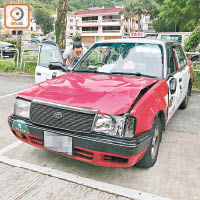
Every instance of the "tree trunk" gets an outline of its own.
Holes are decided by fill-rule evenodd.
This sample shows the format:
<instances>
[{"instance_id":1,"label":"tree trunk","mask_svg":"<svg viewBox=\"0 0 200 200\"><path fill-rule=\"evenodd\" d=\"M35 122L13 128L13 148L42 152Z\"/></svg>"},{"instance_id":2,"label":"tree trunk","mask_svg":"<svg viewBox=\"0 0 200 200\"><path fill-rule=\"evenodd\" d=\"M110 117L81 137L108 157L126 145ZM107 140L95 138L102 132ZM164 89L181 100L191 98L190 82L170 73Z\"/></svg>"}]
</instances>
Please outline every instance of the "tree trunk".
<instances>
[{"instance_id":1,"label":"tree trunk","mask_svg":"<svg viewBox=\"0 0 200 200\"><path fill-rule=\"evenodd\" d=\"M138 15L138 30L140 33L141 29L141 17L139 13Z\"/></svg>"},{"instance_id":2,"label":"tree trunk","mask_svg":"<svg viewBox=\"0 0 200 200\"><path fill-rule=\"evenodd\" d=\"M66 30L67 18L67 14L68 0L59 0L59 7L57 11L57 19L55 25L55 31L56 37L56 41L60 48L63 49L65 48L66 40Z\"/></svg>"}]
</instances>

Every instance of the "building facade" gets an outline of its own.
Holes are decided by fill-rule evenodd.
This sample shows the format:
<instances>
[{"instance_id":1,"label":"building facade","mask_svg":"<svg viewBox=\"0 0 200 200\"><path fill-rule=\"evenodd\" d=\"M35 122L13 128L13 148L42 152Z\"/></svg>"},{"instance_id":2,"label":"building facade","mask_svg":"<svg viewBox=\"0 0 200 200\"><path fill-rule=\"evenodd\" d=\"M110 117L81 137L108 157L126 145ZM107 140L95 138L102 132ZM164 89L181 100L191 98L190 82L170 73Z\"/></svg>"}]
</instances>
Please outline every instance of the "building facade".
<instances>
[{"instance_id":1,"label":"building facade","mask_svg":"<svg viewBox=\"0 0 200 200\"><path fill-rule=\"evenodd\" d=\"M67 20L66 35L68 38L74 35L80 34L82 38L82 42L87 45L91 45L98 41L110 39L118 39L129 35L131 31L138 31L139 29L138 20L130 21L131 20L126 21L123 16L122 12L123 8L92 8L85 10L81 10L67 15ZM143 15L141 19L141 25L140 30L146 32L153 32L152 23L149 15Z\"/></svg>"},{"instance_id":2,"label":"building facade","mask_svg":"<svg viewBox=\"0 0 200 200\"><path fill-rule=\"evenodd\" d=\"M101 40L113 39L122 38L124 29L123 28L123 17L120 13L122 10L122 8L118 8L104 9L100 8L102 9L92 9L79 11L75 13L76 17L77 25L77 34L80 34L82 38L83 43L87 44L89 45Z\"/></svg>"}]
</instances>

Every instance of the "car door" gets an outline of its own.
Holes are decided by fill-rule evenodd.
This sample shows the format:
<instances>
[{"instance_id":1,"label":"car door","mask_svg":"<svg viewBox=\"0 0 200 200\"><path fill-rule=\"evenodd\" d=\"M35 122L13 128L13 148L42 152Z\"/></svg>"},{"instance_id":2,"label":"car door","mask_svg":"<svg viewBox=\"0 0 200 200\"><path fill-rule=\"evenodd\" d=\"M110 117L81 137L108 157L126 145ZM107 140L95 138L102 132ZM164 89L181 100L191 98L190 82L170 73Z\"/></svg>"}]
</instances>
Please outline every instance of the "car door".
<instances>
[{"instance_id":1,"label":"car door","mask_svg":"<svg viewBox=\"0 0 200 200\"><path fill-rule=\"evenodd\" d=\"M64 72L60 70L49 70L49 66L48 68L50 62L57 62L64 63L64 61L60 50L56 43L50 42L43 42L42 44L41 42L39 53L38 60L35 72L35 82L36 84L42 82L56 77L64 74L66 72Z\"/></svg>"},{"instance_id":2,"label":"car door","mask_svg":"<svg viewBox=\"0 0 200 200\"><path fill-rule=\"evenodd\" d=\"M180 105L181 101L182 103L181 86L182 88L181 84L182 74L179 70L178 62L175 49L175 46L168 46L167 49L167 57L168 61L167 72L167 82L169 87L168 100L167 105L168 103L168 120L171 118Z\"/></svg>"},{"instance_id":3,"label":"car door","mask_svg":"<svg viewBox=\"0 0 200 200\"><path fill-rule=\"evenodd\" d=\"M176 47L175 45L175 50L178 63L178 69L181 75L180 79L179 77L180 89L181 95L181 99L182 101L185 97L188 90L189 81L190 77L190 72L188 64L185 56L181 47L182 46L177 45Z\"/></svg>"}]
</instances>

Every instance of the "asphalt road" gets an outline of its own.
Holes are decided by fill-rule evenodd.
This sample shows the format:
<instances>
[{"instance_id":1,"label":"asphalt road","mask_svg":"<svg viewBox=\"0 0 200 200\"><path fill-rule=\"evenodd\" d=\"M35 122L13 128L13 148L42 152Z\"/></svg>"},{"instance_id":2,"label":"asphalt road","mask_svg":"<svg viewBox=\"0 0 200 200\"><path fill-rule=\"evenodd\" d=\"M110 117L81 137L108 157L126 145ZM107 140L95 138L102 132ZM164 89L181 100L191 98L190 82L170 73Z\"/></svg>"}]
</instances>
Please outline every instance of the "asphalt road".
<instances>
[{"instance_id":1,"label":"asphalt road","mask_svg":"<svg viewBox=\"0 0 200 200\"><path fill-rule=\"evenodd\" d=\"M16 143L17 139L13 135L9 129L7 123L7 118L12 112L15 93L24 89L34 84L34 80L32 78L12 76L0 76L0 171L0 199L90 199L127 199L127 198L117 195L120 189L116 189L116 194L107 193L100 190L92 189L82 185L69 182L59 177L63 175L74 178L79 177L79 182L83 177L83 182L88 179L88 184L109 184L108 189L112 186L119 186L122 188L127 188L172 199L181 200L200 200L200 103L200 93L194 93L190 99L187 110L179 110L174 116L167 126L167 130L165 131L161 145L157 162L154 167L147 169L140 169L135 167L129 168L108 168L95 166L65 157L25 144ZM49 176L45 175L44 168ZM6 150L1 152L1 149Z\"/></svg>"}]
</instances>

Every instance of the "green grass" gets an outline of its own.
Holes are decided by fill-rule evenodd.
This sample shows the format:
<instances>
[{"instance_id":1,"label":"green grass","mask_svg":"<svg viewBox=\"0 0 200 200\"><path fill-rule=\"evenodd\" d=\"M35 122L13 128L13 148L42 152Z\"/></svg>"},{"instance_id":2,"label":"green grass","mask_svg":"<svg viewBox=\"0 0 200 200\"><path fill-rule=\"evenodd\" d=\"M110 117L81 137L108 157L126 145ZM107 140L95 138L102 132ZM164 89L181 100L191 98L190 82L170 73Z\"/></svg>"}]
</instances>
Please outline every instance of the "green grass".
<instances>
[{"instance_id":1,"label":"green grass","mask_svg":"<svg viewBox=\"0 0 200 200\"><path fill-rule=\"evenodd\" d=\"M194 79L193 88L196 88L200 89L200 71L198 72L194 72ZM200 70L200 64L199 66L195 66L194 69L196 69Z\"/></svg>"},{"instance_id":2,"label":"green grass","mask_svg":"<svg viewBox=\"0 0 200 200\"><path fill-rule=\"evenodd\" d=\"M24 71L22 70L24 69L20 70L20 62L18 67L18 69L15 62L14 68L12 62L0 62L0 72L3 73L1 72L10 73L22 72L29 74L34 74L35 72L36 63L26 63L25 69ZM33 57L35 58L24 58L22 65L22 69L24 65L25 60L26 61L37 61L37 57ZM8 61L11 59L5 59Z\"/></svg>"}]
</instances>

